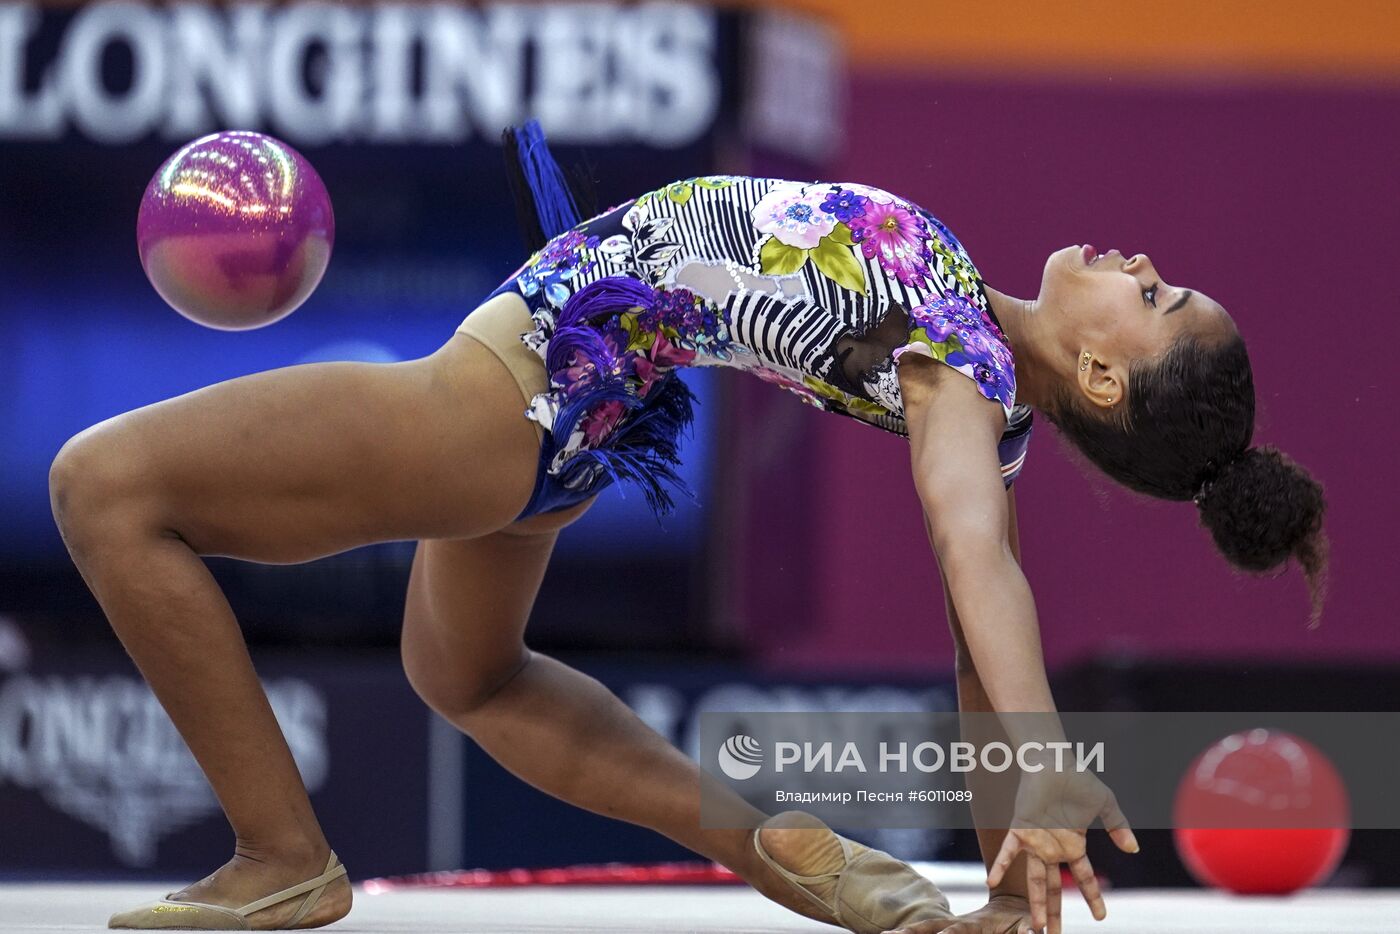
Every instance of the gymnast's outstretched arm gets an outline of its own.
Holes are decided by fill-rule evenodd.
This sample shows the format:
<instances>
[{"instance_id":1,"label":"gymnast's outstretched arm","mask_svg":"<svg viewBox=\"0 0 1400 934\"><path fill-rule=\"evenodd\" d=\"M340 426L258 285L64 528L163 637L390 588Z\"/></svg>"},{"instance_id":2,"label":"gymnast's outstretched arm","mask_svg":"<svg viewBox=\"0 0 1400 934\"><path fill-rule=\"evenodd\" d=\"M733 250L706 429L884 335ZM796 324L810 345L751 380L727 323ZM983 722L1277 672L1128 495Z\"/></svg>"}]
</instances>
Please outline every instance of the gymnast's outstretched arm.
<instances>
[{"instance_id":1,"label":"gymnast's outstretched arm","mask_svg":"<svg viewBox=\"0 0 1400 934\"><path fill-rule=\"evenodd\" d=\"M914 482L928 523L931 542L961 618L968 652L995 711L1053 714L1056 710L1047 678L1032 594L1009 543L1009 510L996 449L1005 422L1000 405L981 396L973 382L943 364L910 353L900 360L900 377L910 435Z\"/></svg>"},{"instance_id":2,"label":"gymnast's outstretched arm","mask_svg":"<svg viewBox=\"0 0 1400 934\"><path fill-rule=\"evenodd\" d=\"M937 362L909 354L899 368L909 432L914 476L959 639L960 701L997 712L1043 714L1047 717L1002 719L1012 744L1063 740L1046 674L1033 598L1012 545L1012 500L1004 493L996 447L1005 421L1000 405L983 397L972 382ZM1017 801L1016 826L1006 835L990 867L989 885L997 893L1013 868L1023 862L1033 927L1058 929L1058 864L1067 863L1097 919L1106 916L1103 900L1084 850L1087 825L1101 810L1118 846L1133 852L1137 846L1108 789L1090 778L1078 779L1072 793L1093 798L1095 813L1079 828L1041 819L1035 803L1064 795L1059 776L1053 788L1038 779L1024 783Z\"/></svg>"}]
</instances>

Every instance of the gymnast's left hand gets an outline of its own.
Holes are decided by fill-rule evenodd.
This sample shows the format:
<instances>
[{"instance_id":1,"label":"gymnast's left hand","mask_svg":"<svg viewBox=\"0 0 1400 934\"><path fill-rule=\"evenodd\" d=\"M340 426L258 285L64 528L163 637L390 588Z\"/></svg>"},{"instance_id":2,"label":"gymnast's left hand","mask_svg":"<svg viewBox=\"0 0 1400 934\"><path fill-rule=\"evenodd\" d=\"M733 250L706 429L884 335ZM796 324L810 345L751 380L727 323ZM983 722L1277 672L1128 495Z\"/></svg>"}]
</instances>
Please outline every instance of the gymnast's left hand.
<instances>
[{"instance_id":1,"label":"gymnast's left hand","mask_svg":"<svg viewBox=\"0 0 1400 934\"><path fill-rule=\"evenodd\" d=\"M1067 867L1097 921L1106 918L1106 908L1095 874L1086 853L1086 830L1097 819L1101 819L1113 842L1123 851L1136 854L1140 847L1112 791L1092 773L1046 769L1023 777L1016 795L1015 818L989 871L988 884L995 891L1018 855L1026 853L1027 895L1030 904L1032 930L1049 929L1049 934L1060 934L1061 864Z\"/></svg>"}]
</instances>

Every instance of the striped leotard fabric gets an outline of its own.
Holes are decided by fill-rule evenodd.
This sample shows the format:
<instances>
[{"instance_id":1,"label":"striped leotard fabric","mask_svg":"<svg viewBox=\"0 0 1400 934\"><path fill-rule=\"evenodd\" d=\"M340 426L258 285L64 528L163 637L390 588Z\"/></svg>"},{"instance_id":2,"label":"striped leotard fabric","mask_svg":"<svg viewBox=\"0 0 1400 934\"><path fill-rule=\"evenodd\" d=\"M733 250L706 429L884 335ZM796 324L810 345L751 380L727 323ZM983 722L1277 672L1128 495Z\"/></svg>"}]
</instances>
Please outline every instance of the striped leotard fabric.
<instances>
[{"instance_id":1,"label":"striped leotard fabric","mask_svg":"<svg viewBox=\"0 0 1400 934\"><path fill-rule=\"evenodd\" d=\"M805 402L907 436L896 368L900 353L912 351L932 357L973 379L981 394L1002 406L1007 422L999 447L1003 481L1009 486L1021 469L1031 428L1031 410L1016 403L1012 350L993 315L980 274L952 231L919 206L879 189L852 183L808 183L734 176L715 176L676 182L589 220L550 241L497 291L516 291L530 306L534 328L520 337L546 363L551 389L532 398L526 413L546 430L535 494L524 515L563 508L591 496L613 479L637 480L660 512L671 506L663 482L674 481L675 433L688 416L689 397L675 371L690 366L724 366L745 370L799 395Z\"/></svg>"}]
</instances>

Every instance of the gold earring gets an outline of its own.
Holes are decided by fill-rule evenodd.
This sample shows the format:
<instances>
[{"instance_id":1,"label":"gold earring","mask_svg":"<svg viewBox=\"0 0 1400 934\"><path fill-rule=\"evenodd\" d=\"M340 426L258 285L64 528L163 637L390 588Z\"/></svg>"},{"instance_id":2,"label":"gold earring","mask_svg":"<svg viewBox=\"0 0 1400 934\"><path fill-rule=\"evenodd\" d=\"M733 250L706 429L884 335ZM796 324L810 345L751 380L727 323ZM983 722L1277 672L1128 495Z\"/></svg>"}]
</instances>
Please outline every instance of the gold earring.
<instances>
[{"instance_id":1,"label":"gold earring","mask_svg":"<svg viewBox=\"0 0 1400 934\"><path fill-rule=\"evenodd\" d=\"M1114 400L1113 397L1109 397L1108 396L1107 401L1109 405L1112 405Z\"/></svg>"},{"instance_id":2,"label":"gold earring","mask_svg":"<svg viewBox=\"0 0 1400 934\"><path fill-rule=\"evenodd\" d=\"M1082 356L1082 361L1079 368L1082 371L1087 370L1089 361L1091 357L1090 353L1086 351Z\"/></svg>"}]
</instances>

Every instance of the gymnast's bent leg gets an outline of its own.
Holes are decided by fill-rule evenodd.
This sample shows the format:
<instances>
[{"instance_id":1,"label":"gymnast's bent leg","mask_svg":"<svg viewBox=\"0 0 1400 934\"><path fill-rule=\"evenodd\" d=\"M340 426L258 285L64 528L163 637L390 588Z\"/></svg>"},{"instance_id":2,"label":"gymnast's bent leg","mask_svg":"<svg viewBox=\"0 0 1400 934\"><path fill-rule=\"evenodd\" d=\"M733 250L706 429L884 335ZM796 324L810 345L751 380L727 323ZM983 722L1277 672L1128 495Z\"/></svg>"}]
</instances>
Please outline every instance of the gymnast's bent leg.
<instances>
[{"instance_id":1,"label":"gymnast's bent leg","mask_svg":"<svg viewBox=\"0 0 1400 934\"><path fill-rule=\"evenodd\" d=\"M524 533L518 526L468 541L422 541L415 557L406 604L402 650L409 681L431 707L470 736L508 770L539 789L590 811L651 828L726 866L771 899L811 918L831 922L834 914L819 904L840 901L842 919L855 930L879 931L917 921L943 919L923 929L932 932L952 919L938 890L889 857L854 847L860 867L838 895L835 878L810 886L820 898L814 900L770 868L759 853L751 829L704 829L700 819L700 783L710 780L695 763L651 729L599 682L550 658L527 650L521 638L558 530ZM769 825L760 831L764 850L782 868L805 876L833 874L847 864L840 841L831 832ZM752 826L763 818L736 796L718 787L735 809L734 827Z\"/></svg>"},{"instance_id":2,"label":"gymnast's bent leg","mask_svg":"<svg viewBox=\"0 0 1400 934\"><path fill-rule=\"evenodd\" d=\"M247 654L238 624L200 556L218 555L268 563L299 562L379 541L483 535L510 524L529 498L539 451L532 425L521 417L520 393L500 361L479 343L459 334L427 359L395 364L314 364L232 380L113 418L75 436L58 454L50 474L52 508L68 549L114 629L195 755L235 832L234 858L176 898L237 908L316 876L326 870L330 850ZM297 927L317 926L341 918L350 908L350 885L342 878L331 883ZM253 928L288 925L304 897L253 914Z\"/></svg>"},{"instance_id":3,"label":"gymnast's bent leg","mask_svg":"<svg viewBox=\"0 0 1400 934\"><path fill-rule=\"evenodd\" d=\"M759 883L763 882L746 830L701 831L699 816L700 774L696 764L641 721L625 704L595 679L525 647L522 634L558 533L505 530L475 540L421 541L414 560L406 603L402 647L405 670L413 687L431 708L469 735L509 771L543 791L590 811L649 827Z\"/></svg>"}]
</instances>

